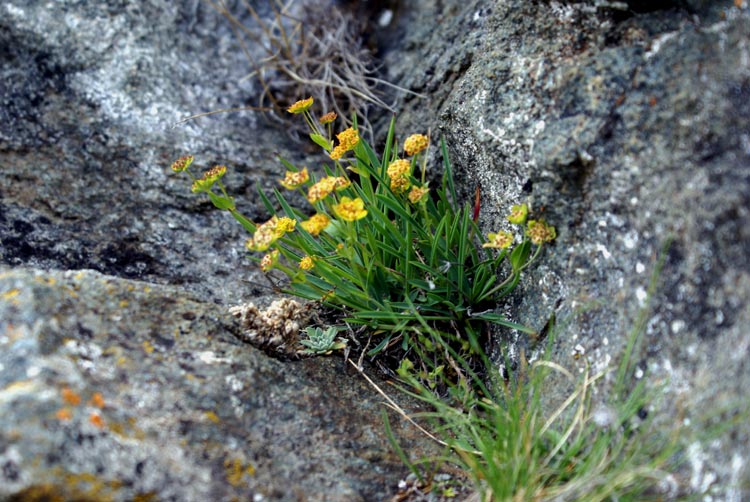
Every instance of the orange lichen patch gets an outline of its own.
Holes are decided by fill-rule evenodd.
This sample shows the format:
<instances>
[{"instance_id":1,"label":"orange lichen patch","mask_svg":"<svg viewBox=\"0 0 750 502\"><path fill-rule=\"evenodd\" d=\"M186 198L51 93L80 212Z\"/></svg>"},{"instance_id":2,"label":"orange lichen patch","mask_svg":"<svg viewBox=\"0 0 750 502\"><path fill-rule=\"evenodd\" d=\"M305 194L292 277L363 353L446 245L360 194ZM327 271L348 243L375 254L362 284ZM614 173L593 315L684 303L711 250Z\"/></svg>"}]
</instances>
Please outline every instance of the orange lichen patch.
<instances>
[{"instance_id":1,"label":"orange lichen patch","mask_svg":"<svg viewBox=\"0 0 750 502\"><path fill-rule=\"evenodd\" d=\"M60 409L55 413L55 416L58 420L63 421L67 421L71 420L73 416L72 412L69 408L65 407Z\"/></svg>"},{"instance_id":2,"label":"orange lichen patch","mask_svg":"<svg viewBox=\"0 0 750 502\"><path fill-rule=\"evenodd\" d=\"M78 406L81 402L81 397L74 391L68 387L64 387L61 392L62 398L65 403L73 406Z\"/></svg>"},{"instance_id":3,"label":"orange lichen patch","mask_svg":"<svg viewBox=\"0 0 750 502\"><path fill-rule=\"evenodd\" d=\"M155 349L154 348L153 344L146 340L142 342L142 346L144 351L149 354L153 353Z\"/></svg>"},{"instance_id":4,"label":"orange lichen patch","mask_svg":"<svg viewBox=\"0 0 750 502\"><path fill-rule=\"evenodd\" d=\"M97 413L96 412L92 412L89 416L89 422L98 428L102 429L105 425L105 423L101 416Z\"/></svg>"},{"instance_id":5,"label":"orange lichen patch","mask_svg":"<svg viewBox=\"0 0 750 502\"><path fill-rule=\"evenodd\" d=\"M99 409L104 408L105 404L104 398L103 397L101 393L97 392L95 392L89 401L89 404L96 407L101 408Z\"/></svg>"},{"instance_id":6,"label":"orange lichen patch","mask_svg":"<svg viewBox=\"0 0 750 502\"><path fill-rule=\"evenodd\" d=\"M205 411L204 414L205 418L214 423L219 423L220 419L216 413L212 411Z\"/></svg>"},{"instance_id":7,"label":"orange lichen patch","mask_svg":"<svg viewBox=\"0 0 750 502\"><path fill-rule=\"evenodd\" d=\"M128 300L120 300L119 305L120 308L126 308L129 304Z\"/></svg>"},{"instance_id":8,"label":"orange lichen patch","mask_svg":"<svg viewBox=\"0 0 750 502\"><path fill-rule=\"evenodd\" d=\"M231 459L226 458L224 464L227 480L232 486L236 487L241 485L244 475L253 476L255 472L253 465L245 465L239 458Z\"/></svg>"}]
</instances>

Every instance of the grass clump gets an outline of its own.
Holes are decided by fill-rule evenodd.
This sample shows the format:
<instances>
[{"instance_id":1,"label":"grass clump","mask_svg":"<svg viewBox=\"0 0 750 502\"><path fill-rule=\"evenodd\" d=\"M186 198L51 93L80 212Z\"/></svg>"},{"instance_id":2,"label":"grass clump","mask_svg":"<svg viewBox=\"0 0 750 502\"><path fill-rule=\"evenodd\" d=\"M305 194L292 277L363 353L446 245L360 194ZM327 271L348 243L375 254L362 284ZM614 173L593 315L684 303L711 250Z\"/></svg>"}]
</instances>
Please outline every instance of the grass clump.
<instances>
[{"instance_id":1,"label":"grass clump","mask_svg":"<svg viewBox=\"0 0 750 502\"><path fill-rule=\"evenodd\" d=\"M406 138L401 149L396 139L393 119L380 155L359 134L357 122L334 135L335 114L327 113L317 120L312 113L312 97L288 106L288 112L302 117L310 130L310 139L322 149L326 159L317 174L280 159L287 172L270 195L259 189L259 195L271 217L266 222L252 222L239 213L220 180L227 169L216 166L197 179L183 162L177 162L172 169L187 172L193 179L193 192L206 194L217 208L229 211L252 235L245 246L269 278L285 276L284 292L340 311L346 324L362 327L367 336L353 336L354 344L371 357L383 352L397 354L397 361L417 344L435 368L424 365L420 369L457 374L461 368L451 361L454 356L440 347L446 339L456 355L467 358L480 351L487 322L525 331L530 331L495 312L499 299L512 291L524 270L538 257L545 244L555 238L555 228L541 220L528 219L528 206L521 204L512 209L507 226L516 230L500 230L483 237L476 224L480 208L479 199L461 204L457 197L445 143L441 143L444 174L441 185L433 188L425 181L429 136L417 133ZM292 207L285 196L288 191L298 191L309 203L305 208ZM499 271L506 275L500 281Z\"/></svg>"}]
</instances>

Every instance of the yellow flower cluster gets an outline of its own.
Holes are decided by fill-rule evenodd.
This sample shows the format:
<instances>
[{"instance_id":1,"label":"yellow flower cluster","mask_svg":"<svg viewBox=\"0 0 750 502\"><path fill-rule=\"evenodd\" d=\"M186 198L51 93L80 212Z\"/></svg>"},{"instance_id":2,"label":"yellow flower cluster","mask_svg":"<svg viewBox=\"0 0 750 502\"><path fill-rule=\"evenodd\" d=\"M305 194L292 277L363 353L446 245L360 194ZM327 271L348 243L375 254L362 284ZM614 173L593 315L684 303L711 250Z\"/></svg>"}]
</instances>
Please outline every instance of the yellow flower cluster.
<instances>
[{"instance_id":1,"label":"yellow flower cluster","mask_svg":"<svg viewBox=\"0 0 750 502\"><path fill-rule=\"evenodd\" d=\"M305 256L300 260L299 264L299 268L306 271L312 269L314 265L313 259L309 256Z\"/></svg>"},{"instance_id":2,"label":"yellow flower cluster","mask_svg":"<svg viewBox=\"0 0 750 502\"><path fill-rule=\"evenodd\" d=\"M304 112L308 110L312 106L313 102L313 97L308 98L303 100L300 100L291 105L287 110L290 113L295 114L299 114Z\"/></svg>"},{"instance_id":3,"label":"yellow flower cluster","mask_svg":"<svg viewBox=\"0 0 750 502\"><path fill-rule=\"evenodd\" d=\"M345 153L353 149L359 143L359 136L357 131L353 128L349 128L336 135L340 143L333 150L330 155L333 160L339 160L343 155Z\"/></svg>"},{"instance_id":4,"label":"yellow flower cluster","mask_svg":"<svg viewBox=\"0 0 750 502\"><path fill-rule=\"evenodd\" d=\"M309 189L307 198L310 203L315 203L327 197L332 191L337 190L337 191L348 187L351 183L346 177L337 177L329 176L312 185Z\"/></svg>"},{"instance_id":5,"label":"yellow flower cluster","mask_svg":"<svg viewBox=\"0 0 750 502\"><path fill-rule=\"evenodd\" d=\"M309 174L306 167L301 170L303 171L294 172L290 171L286 171L285 178L279 182L287 189L292 190L297 188L309 180Z\"/></svg>"},{"instance_id":6,"label":"yellow flower cluster","mask_svg":"<svg viewBox=\"0 0 750 502\"><path fill-rule=\"evenodd\" d=\"M333 206L333 209L337 216L346 221L355 221L363 218L369 213L364 208L364 201L360 198L353 199L343 196L339 204Z\"/></svg>"},{"instance_id":7,"label":"yellow flower cluster","mask_svg":"<svg viewBox=\"0 0 750 502\"><path fill-rule=\"evenodd\" d=\"M387 173L391 180L390 185L391 190L395 193L404 193L410 186L410 179L409 179L411 168L411 163L407 160L399 159L390 163L387 169Z\"/></svg>"},{"instance_id":8,"label":"yellow flower cluster","mask_svg":"<svg viewBox=\"0 0 750 502\"><path fill-rule=\"evenodd\" d=\"M426 149L429 144L429 139L427 136L420 134L413 134L406 139L404 143L404 150L407 155L411 156L416 154Z\"/></svg>"},{"instance_id":9,"label":"yellow flower cluster","mask_svg":"<svg viewBox=\"0 0 750 502\"><path fill-rule=\"evenodd\" d=\"M550 242L556 238L556 229L552 226L541 220L529 220L527 225L526 234L532 242L537 245L541 245L545 242Z\"/></svg>"},{"instance_id":10,"label":"yellow flower cluster","mask_svg":"<svg viewBox=\"0 0 750 502\"><path fill-rule=\"evenodd\" d=\"M408 193L408 198L411 203L415 204L423 200L424 196L430 191L426 186L421 187L413 186L409 194Z\"/></svg>"},{"instance_id":11,"label":"yellow flower cluster","mask_svg":"<svg viewBox=\"0 0 750 502\"><path fill-rule=\"evenodd\" d=\"M194 156L189 155L181 157L174 162L171 166L172 171L177 172L181 172L186 170L194 160Z\"/></svg>"},{"instance_id":12,"label":"yellow flower cluster","mask_svg":"<svg viewBox=\"0 0 750 502\"><path fill-rule=\"evenodd\" d=\"M318 236L322 230L326 228L330 222L330 218L326 215L321 213L317 213L309 219L300 223L303 229L309 233L314 236Z\"/></svg>"},{"instance_id":13,"label":"yellow flower cluster","mask_svg":"<svg viewBox=\"0 0 750 502\"><path fill-rule=\"evenodd\" d=\"M247 249L253 251L265 251L277 240L285 234L294 230L297 221L287 217L278 218L276 215L270 219L257 227L255 232L251 238L247 240L246 245Z\"/></svg>"},{"instance_id":14,"label":"yellow flower cluster","mask_svg":"<svg viewBox=\"0 0 750 502\"><path fill-rule=\"evenodd\" d=\"M226 166L218 165L213 167L204 173L201 179L195 180L190 190L195 193L202 192L208 192L216 181L223 177L227 170Z\"/></svg>"},{"instance_id":15,"label":"yellow flower cluster","mask_svg":"<svg viewBox=\"0 0 750 502\"><path fill-rule=\"evenodd\" d=\"M482 247L485 248L491 248L502 249L510 247L514 240L513 236L510 232L504 231L500 231L497 233L492 233L488 234L489 242L483 244Z\"/></svg>"}]
</instances>

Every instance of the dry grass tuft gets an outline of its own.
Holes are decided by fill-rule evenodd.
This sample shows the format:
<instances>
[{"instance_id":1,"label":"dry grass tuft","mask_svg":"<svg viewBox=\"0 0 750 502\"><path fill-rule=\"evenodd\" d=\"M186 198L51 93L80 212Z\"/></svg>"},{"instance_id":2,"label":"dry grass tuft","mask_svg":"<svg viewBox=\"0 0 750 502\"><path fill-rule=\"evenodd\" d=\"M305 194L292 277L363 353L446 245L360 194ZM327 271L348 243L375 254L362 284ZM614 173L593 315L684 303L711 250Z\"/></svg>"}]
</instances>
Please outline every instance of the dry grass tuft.
<instances>
[{"instance_id":1,"label":"dry grass tuft","mask_svg":"<svg viewBox=\"0 0 750 502\"><path fill-rule=\"evenodd\" d=\"M359 19L351 12L342 10L333 2L318 2L306 0L269 0L270 13L261 14L246 0L241 0L241 6L246 12L232 13L223 0L205 0L228 20L251 66L251 71L246 78L255 80L262 89L254 108L270 110L269 117L286 122L285 107L299 99L314 96L322 111L334 111L349 124L354 112L361 119L360 124L367 122L368 111L375 108L394 112L393 105L385 101L385 89L407 93L411 92L376 77L377 68L371 52L363 45L361 35L367 20Z\"/></svg>"}]
</instances>

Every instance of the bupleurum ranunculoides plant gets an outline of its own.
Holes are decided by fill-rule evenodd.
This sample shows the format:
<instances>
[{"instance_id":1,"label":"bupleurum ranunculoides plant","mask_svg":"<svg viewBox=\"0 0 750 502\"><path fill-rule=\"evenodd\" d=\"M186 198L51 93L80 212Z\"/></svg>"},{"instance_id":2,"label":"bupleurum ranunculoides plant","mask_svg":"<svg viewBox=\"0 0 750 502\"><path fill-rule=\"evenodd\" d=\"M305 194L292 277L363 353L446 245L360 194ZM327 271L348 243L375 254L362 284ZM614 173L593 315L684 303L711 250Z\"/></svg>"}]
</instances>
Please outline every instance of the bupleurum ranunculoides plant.
<instances>
[{"instance_id":1,"label":"bupleurum ranunculoides plant","mask_svg":"<svg viewBox=\"0 0 750 502\"><path fill-rule=\"evenodd\" d=\"M326 113L316 120L312 115L313 97L292 104L287 112L303 116L310 130L310 139L322 148L328 161L323 163L317 175L280 158L287 171L270 197L259 189L259 195L271 217L265 222L253 222L240 214L221 181L227 167L215 166L198 179L189 170L193 157L182 157L171 166L174 171L188 173L193 180L192 191L206 194L217 208L229 211L252 235L245 245L264 273L287 276L286 293L343 311L345 322L369 328L363 340L356 341L370 356L389 349L407 351L416 342L422 351L435 351L435 333L451 342L453 349L463 354L479 350L481 336L487 321L528 332L527 328L511 322L495 312L499 300L516 286L522 273L556 235L555 229L541 219L528 219L529 207L525 204L514 205L507 219L518 231L499 230L484 238L477 229L479 202L461 204L456 194L445 142L440 142L444 171L441 186L432 189L425 180L429 137L419 133L405 138L402 150L395 140L395 118L391 123L380 155L358 134L356 116L353 126L333 135L336 113ZM282 191L298 191L310 204L305 208L291 207Z\"/></svg>"}]
</instances>

